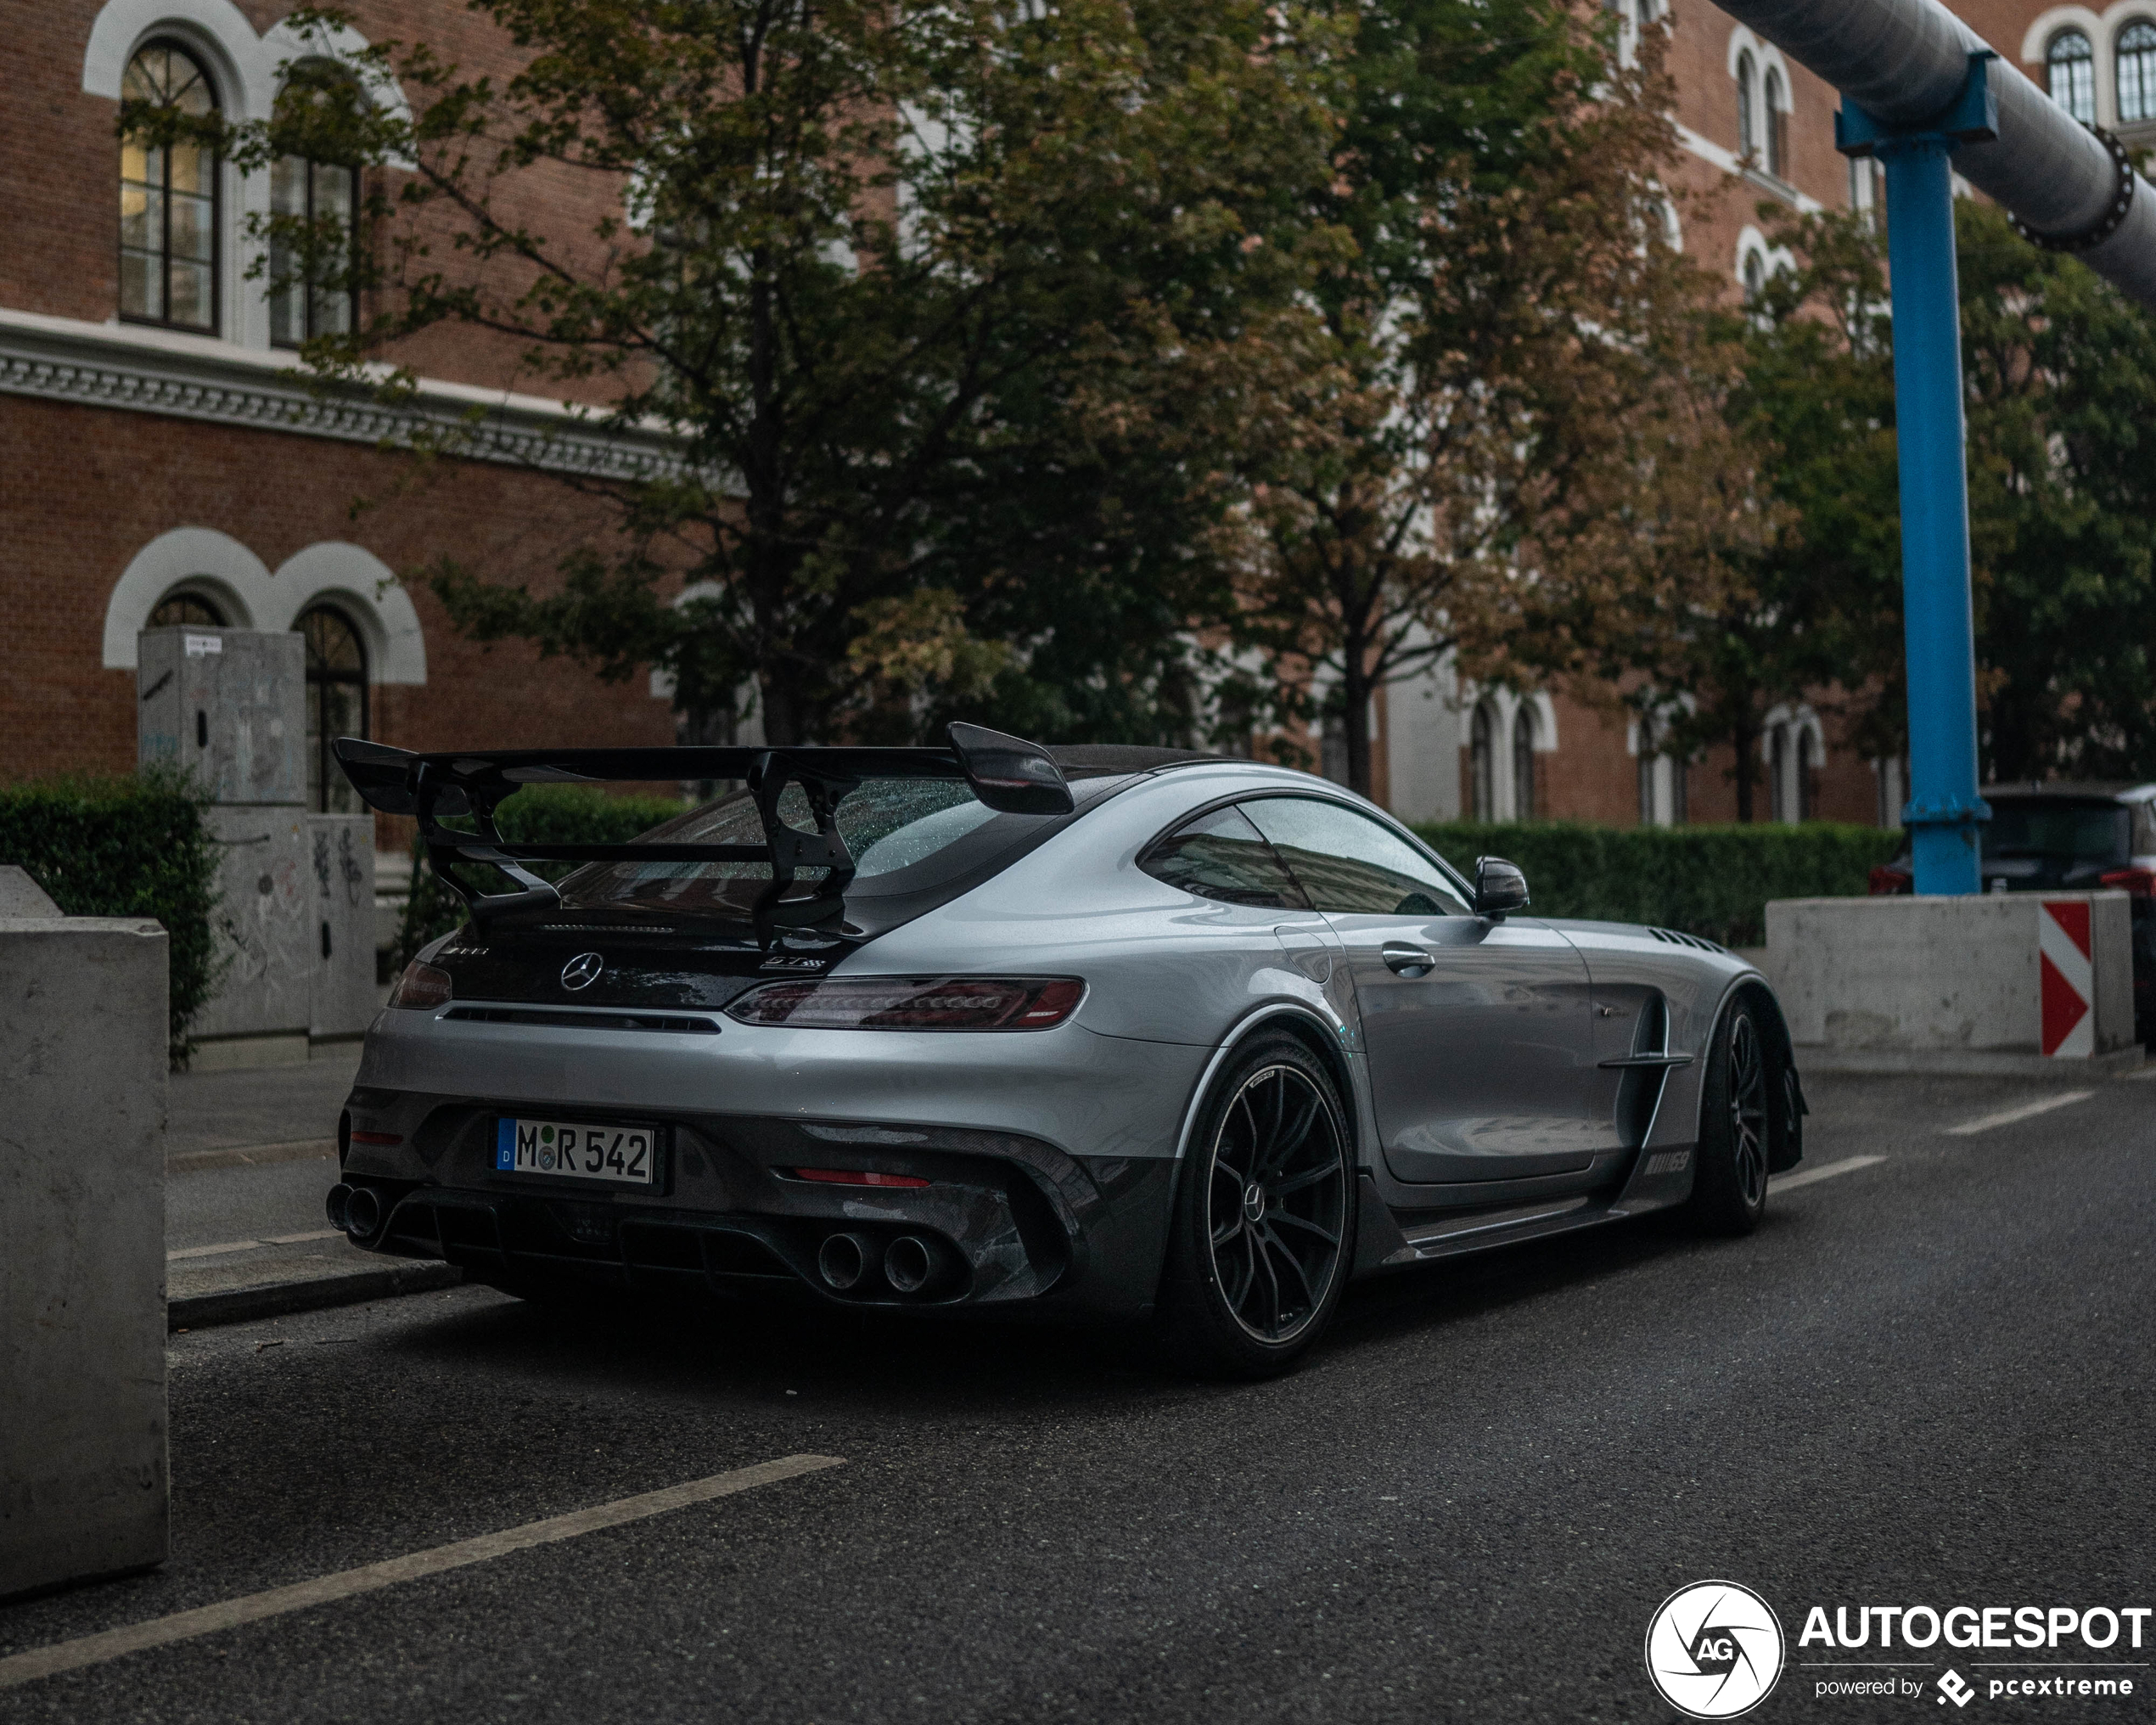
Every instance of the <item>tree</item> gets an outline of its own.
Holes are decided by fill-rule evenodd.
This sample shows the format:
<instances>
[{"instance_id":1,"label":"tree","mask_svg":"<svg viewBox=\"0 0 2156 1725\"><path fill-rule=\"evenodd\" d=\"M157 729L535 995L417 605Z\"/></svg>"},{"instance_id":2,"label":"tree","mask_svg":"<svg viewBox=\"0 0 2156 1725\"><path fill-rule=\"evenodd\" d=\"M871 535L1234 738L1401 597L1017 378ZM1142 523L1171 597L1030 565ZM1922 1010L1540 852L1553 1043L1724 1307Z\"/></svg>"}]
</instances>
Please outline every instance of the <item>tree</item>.
<instances>
[{"instance_id":1,"label":"tree","mask_svg":"<svg viewBox=\"0 0 2156 1725\"><path fill-rule=\"evenodd\" d=\"M1714 510L1720 426L1687 393L1687 372L1702 370L1699 277L1665 239L1673 153L1661 30L1648 31L1636 57L1614 55L1609 17L1544 0L1390 0L1356 10L1343 133L1331 178L1308 210L1317 261L1312 324L1294 362L1282 364L1257 437L1253 514L1263 542L1242 587L1235 636L1289 668L1279 705L1307 716L1322 683L1344 730L1350 784L1370 789L1368 709L1373 693L1460 650L1464 666L1493 677L1531 676L1580 660L1552 597L1651 518L1673 539L1702 503Z\"/></svg>"},{"instance_id":2,"label":"tree","mask_svg":"<svg viewBox=\"0 0 2156 1725\"><path fill-rule=\"evenodd\" d=\"M295 273L360 285L375 310L351 335L312 341L306 357L328 384L396 391L368 367L432 334L502 343L521 386L587 403L598 426L665 433L675 461L638 479L563 478L594 496L614 531L567 549L552 592L523 572L439 565L430 580L458 624L480 638L523 637L623 677L645 662L670 671L686 709L721 712L751 683L771 741L911 733L940 709L1123 733L1171 726L1189 678L1187 623L1216 604L1232 500L1219 408L1266 353L1298 280L1299 191L1325 172L1328 27L1255 0L1062 0L1052 8L972 0L473 0L524 56L512 77L471 76L424 44L379 46L349 76L305 82L274 121L227 140L254 167L291 149L393 168L368 200L364 244L281 216L267 225ZM413 103L408 121L364 93L392 75ZM306 12L295 27L324 31L335 14ZM427 452L455 453L456 435L419 440Z\"/></svg>"},{"instance_id":3,"label":"tree","mask_svg":"<svg viewBox=\"0 0 2156 1725\"><path fill-rule=\"evenodd\" d=\"M1729 748L1739 822L1755 820L1759 744L1770 710L1790 700L1841 701L1856 732L1892 729L1891 700L1900 688L1900 561L1893 441L1893 356L1880 247L1857 216L1792 216L1777 205L1760 205L1760 216L1794 266L1773 273L1749 302L1716 312L1721 348L1737 364L1713 394L1726 435L1721 522L1701 510L1692 518L1710 530L1687 539L1642 539L1632 557L1614 547L1605 579L1567 589L1569 638L1581 649L1569 667L1582 694L1621 698L1665 750L1682 760L1715 743Z\"/></svg>"},{"instance_id":4,"label":"tree","mask_svg":"<svg viewBox=\"0 0 2156 1725\"><path fill-rule=\"evenodd\" d=\"M2079 261L2029 245L1996 207L1962 199L1957 207L1965 387L1968 410L1971 532L1983 749L1988 775L1997 779L2146 777L2156 772L2156 555L2148 527L2156 513L2156 325Z\"/></svg>"}]
</instances>

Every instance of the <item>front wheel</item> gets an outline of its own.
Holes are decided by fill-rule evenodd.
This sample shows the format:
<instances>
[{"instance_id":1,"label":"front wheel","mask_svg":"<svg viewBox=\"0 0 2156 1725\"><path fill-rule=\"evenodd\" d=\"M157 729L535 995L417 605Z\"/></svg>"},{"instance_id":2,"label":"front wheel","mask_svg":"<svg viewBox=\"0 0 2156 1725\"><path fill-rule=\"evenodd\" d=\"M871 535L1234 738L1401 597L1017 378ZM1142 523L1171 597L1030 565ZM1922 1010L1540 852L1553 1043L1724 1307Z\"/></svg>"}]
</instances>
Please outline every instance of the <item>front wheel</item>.
<instances>
[{"instance_id":1,"label":"front wheel","mask_svg":"<svg viewBox=\"0 0 2156 1725\"><path fill-rule=\"evenodd\" d=\"M1159 1338L1171 1358L1204 1375L1255 1379L1286 1370L1321 1335L1338 1305L1352 1258L1356 1191L1344 1111L1331 1076L1304 1043L1289 1035L1262 1035L1232 1059L1212 1087L1199 1115L1178 1185L1158 1319Z\"/></svg>"},{"instance_id":2,"label":"front wheel","mask_svg":"<svg viewBox=\"0 0 2156 1725\"><path fill-rule=\"evenodd\" d=\"M1775 1093L1768 1048L1755 1008L1741 999L1732 1005L1719 1025L1710 1048L1704 1088L1697 1172L1687 1212L1692 1223L1704 1232L1727 1235L1748 1234L1760 1223L1766 1205L1770 1149L1769 1099Z\"/></svg>"}]
</instances>

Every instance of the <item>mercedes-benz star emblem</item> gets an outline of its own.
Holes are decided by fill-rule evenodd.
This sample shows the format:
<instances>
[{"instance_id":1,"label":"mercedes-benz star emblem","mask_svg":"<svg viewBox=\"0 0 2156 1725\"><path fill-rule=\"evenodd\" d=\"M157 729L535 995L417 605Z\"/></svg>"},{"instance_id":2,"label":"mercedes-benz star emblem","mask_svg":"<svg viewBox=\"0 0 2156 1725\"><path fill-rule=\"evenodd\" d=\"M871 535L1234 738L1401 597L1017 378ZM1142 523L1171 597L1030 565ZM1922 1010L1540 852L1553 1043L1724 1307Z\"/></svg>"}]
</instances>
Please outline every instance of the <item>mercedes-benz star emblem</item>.
<instances>
[{"instance_id":1,"label":"mercedes-benz star emblem","mask_svg":"<svg viewBox=\"0 0 2156 1725\"><path fill-rule=\"evenodd\" d=\"M577 991L587 987L599 977L605 967L602 955L595 952L588 952L574 957L564 966L560 975L561 986L566 990Z\"/></svg>"}]
</instances>

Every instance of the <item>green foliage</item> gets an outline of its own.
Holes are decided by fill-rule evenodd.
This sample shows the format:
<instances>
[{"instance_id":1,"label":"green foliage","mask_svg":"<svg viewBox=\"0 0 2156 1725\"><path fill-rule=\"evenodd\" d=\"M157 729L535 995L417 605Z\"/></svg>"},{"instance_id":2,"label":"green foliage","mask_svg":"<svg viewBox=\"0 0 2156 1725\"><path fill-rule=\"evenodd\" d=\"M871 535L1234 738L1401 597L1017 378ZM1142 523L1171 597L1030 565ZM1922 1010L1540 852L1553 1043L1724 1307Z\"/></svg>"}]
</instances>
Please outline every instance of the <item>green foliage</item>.
<instances>
[{"instance_id":1,"label":"green foliage","mask_svg":"<svg viewBox=\"0 0 2156 1725\"><path fill-rule=\"evenodd\" d=\"M65 777L0 787L0 862L23 867L66 915L155 919L167 930L169 958L170 1052L175 1064L183 1064L191 1048L188 1026L217 991L227 961L216 957L213 932L218 858L200 812L205 800L186 780L167 773L148 770L133 778Z\"/></svg>"},{"instance_id":2,"label":"green foliage","mask_svg":"<svg viewBox=\"0 0 2156 1725\"><path fill-rule=\"evenodd\" d=\"M511 76L480 76L421 42L382 42L355 59L358 85L314 80L267 121L231 128L227 157L258 173L286 151L392 166L365 210L368 242L332 257L298 217L256 218L268 255L365 293L366 326L303 350L320 379L407 398L412 379L372 370L385 346L414 335L507 337L524 361L517 387L603 403L592 418L637 450L666 452L634 477L569 475L603 524L586 542L549 550L550 567L436 565L428 576L456 625L475 639L526 638L619 679L662 667L697 728L721 732L748 690L770 741L903 740L955 714L1099 738L1187 728L1194 620L1223 609L1235 380L1272 353L1269 329L1304 281L1298 194L1329 174L1331 59L1345 25L1267 0L472 0L524 56ZM334 60L334 11L301 8L283 26ZM413 439L423 456L463 450L475 419ZM411 117L349 93L392 78L409 99Z\"/></svg>"},{"instance_id":3,"label":"green foliage","mask_svg":"<svg viewBox=\"0 0 2156 1725\"><path fill-rule=\"evenodd\" d=\"M2041 250L2020 239L1996 205L1957 199L1956 211L1968 425L1975 628L1985 769L1993 778L2147 777L2156 771L2156 547L2148 525L2156 517L2156 321L2073 257Z\"/></svg>"},{"instance_id":4,"label":"green foliage","mask_svg":"<svg viewBox=\"0 0 2156 1725\"><path fill-rule=\"evenodd\" d=\"M1892 858L1901 840L1900 831L1824 823L1744 826L1609 827L1569 823L1485 823L1457 821L1418 826L1414 829L1470 879L1477 856L1500 856L1520 866L1528 880L1535 913L1552 917L1645 924L1685 931L1730 946L1755 946L1764 941L1765 907L1769 899L1863 895L1871 868Z\"/></svg>"},{"instance_id":5,"label":"green foliage","mask_svg":"<svg viewBox=\"0 0 2156 1725\"><path fill-rule=\"evenodd\" d=\"M628 842L654 827L683 812L682 801L655 795L615 795L587 785L534 785L519 791L497 809L497 825L505 840L531 844L610 844ZM415 843L413 887L396 942L396 964L400 969L427 943L457 927L463 920L462 902L433 874L421 846ZM576 865L535 862L530 872L557 880Z\"/></svg>"}]
</instances>

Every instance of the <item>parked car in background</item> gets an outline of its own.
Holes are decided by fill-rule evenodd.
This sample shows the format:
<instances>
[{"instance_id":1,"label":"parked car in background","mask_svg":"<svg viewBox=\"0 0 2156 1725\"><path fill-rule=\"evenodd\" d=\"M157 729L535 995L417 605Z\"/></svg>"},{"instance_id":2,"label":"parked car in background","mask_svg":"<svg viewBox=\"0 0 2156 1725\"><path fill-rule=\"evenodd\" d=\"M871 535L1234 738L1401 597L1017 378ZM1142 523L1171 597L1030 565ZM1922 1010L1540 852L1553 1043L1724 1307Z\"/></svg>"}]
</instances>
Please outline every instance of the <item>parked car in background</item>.
<instances>
[{"instance_id":1,"label":"parked car in background","mask_svg":"<svg viewBox=\"0 0 2156 1725\"><path fill-rule=\"evenodd\" d=\"M2136 1035L2144 1046L2156 1048L2156 783L2130 787L2091 784L2030 783L1985 787L1983 794L1994 812L1982 833L1982 875L1985 891L2124 891L2131 896ZM1909 893L1912 882L1910 853L1906 846L1892 862L1872 869L1869 888L1874 895Z\"/></svg>"}]
</instances>

